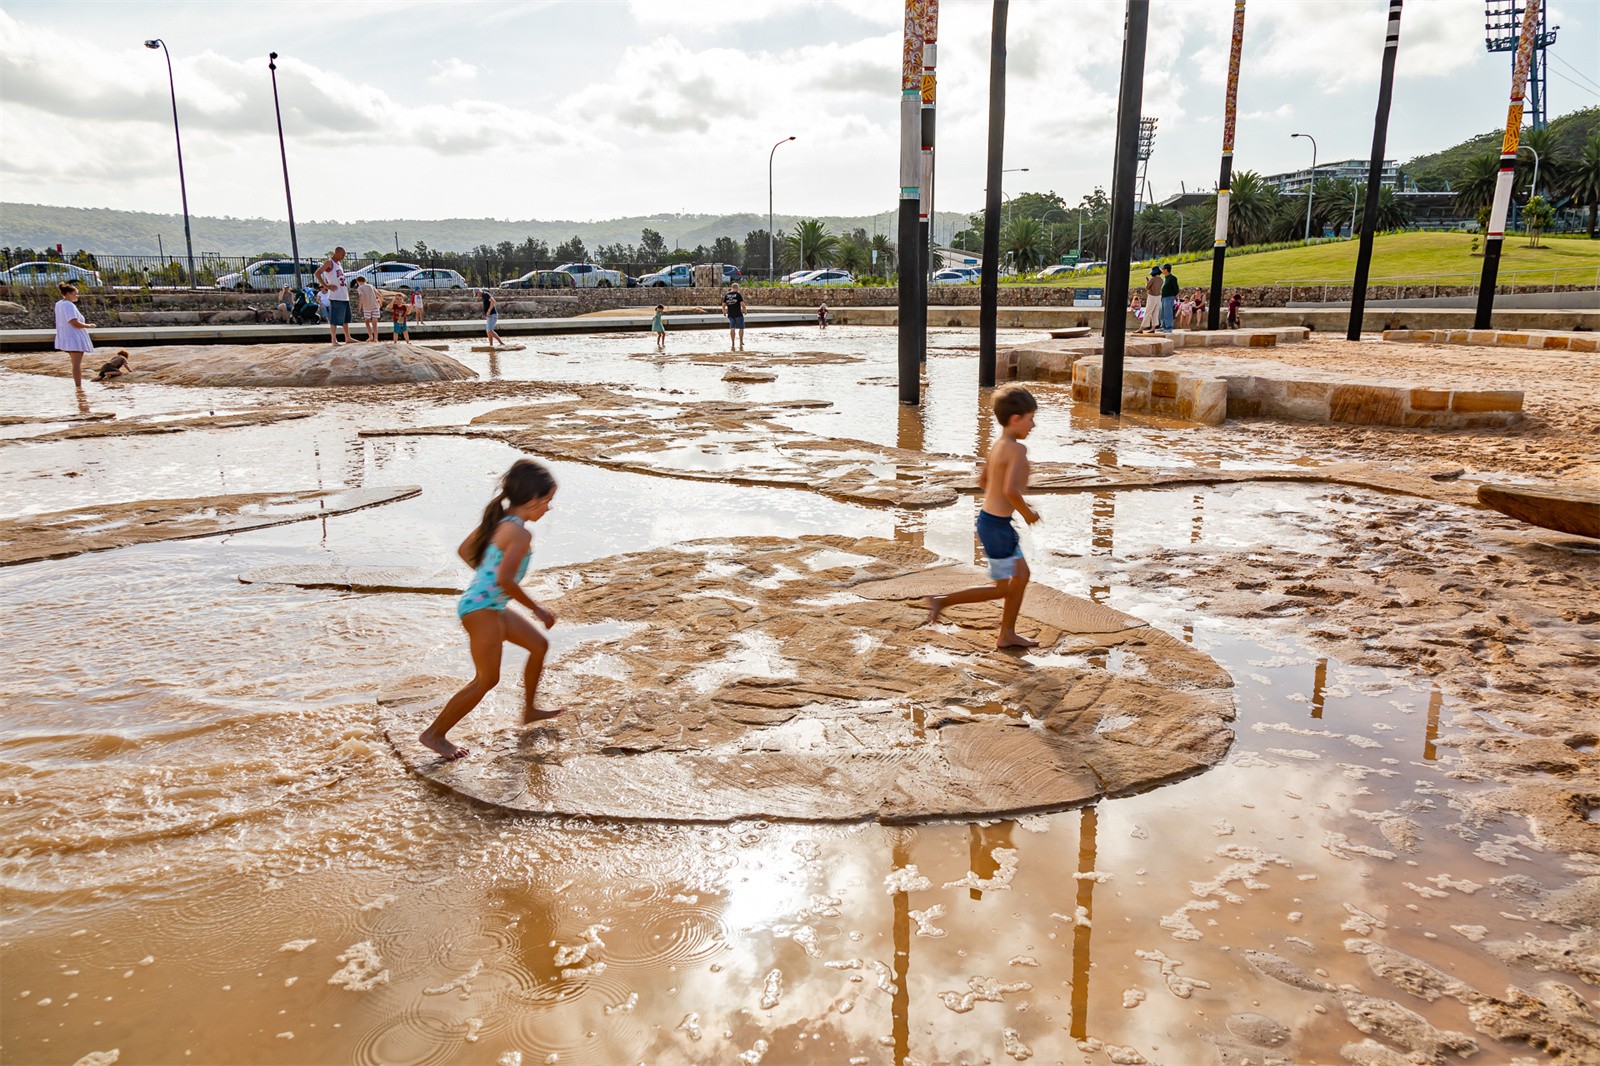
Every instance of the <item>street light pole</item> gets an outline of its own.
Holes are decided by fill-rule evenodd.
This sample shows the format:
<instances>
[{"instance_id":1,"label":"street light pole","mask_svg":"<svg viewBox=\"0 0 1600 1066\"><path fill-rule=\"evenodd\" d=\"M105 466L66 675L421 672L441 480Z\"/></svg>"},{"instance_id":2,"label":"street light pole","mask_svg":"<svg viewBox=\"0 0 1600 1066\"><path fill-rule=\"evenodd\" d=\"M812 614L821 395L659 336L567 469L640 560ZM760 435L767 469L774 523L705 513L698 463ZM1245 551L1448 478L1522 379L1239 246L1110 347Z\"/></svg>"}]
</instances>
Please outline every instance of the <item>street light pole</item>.
<instances>
[{"instance_id":1,"label":"street light pole","mask_svg":"<svg viewBox=\"0 0 1600 1066\"><path fill-rule=\"evenodd\" d=\"M773 204L773 160L777 146L796 140L795 136L789 136L774 144L769 152L769 261L768 278L769 282L773 279L774 269L775 250Z\"/></svg>"},{"instance_id":2,"label":"street light pole","mask_svg":"<svg viewBox=\"0 0 1600 1066\"><path fill-rule=\"evenodd\" d=\"M1538 194L1538 180L1540 161L1539 152L1528 144L1519 144L1518 151L1526 150L1533 154L1535 162L1534 167L1532 184L1530 188L1530 198Z\"/></svg>"},{"instance_id":3,"label":"street light pole","mask_svg":"<svg viewBox=\"0 0 1600 1066\"><path fill-rule=\"evenodd\" d=\"M180 192L184 216L184 228L188 263L189 285L191 289L195 287L195 272L189 213L187 205L186 188L181 147L181 136L176 105L175 86L169 50L162 39L153 39L144 41L146 47L153 50L159 48L165 56L169 75L169 89L171 96L180 180Z\"/></svg>"},{"instance_id":4,"label":"street light pole","mask_svg":"<svg viewBox=\"0 0 1600 1066\"><path fill-rule=\"evenodd\" d=\"M1311 221L1311 215L1314 192L1314 187L1317 151L1317 144L1313 135L1302 133L1292 133L1291 138L1304 137L1310 140L1313 147L1312 164L1308 186L1308 198L1304 240L1308 244Z\"/></svg>"},{"instance_id":5,"label":"street light pole","mask_svg":"<svg viewBox=\"0 0 1600 1066\"><path fill-rule=\"evenodd\" d=\"M279 54L272 51L269 55L269 67L273 86L274 104L285 189L296 289L303 288L300 268L301 264L298 252L297 238L292 206L292 200L281 116L276 79L276 70L275 61Z\"/></svg>"}]
</instances>

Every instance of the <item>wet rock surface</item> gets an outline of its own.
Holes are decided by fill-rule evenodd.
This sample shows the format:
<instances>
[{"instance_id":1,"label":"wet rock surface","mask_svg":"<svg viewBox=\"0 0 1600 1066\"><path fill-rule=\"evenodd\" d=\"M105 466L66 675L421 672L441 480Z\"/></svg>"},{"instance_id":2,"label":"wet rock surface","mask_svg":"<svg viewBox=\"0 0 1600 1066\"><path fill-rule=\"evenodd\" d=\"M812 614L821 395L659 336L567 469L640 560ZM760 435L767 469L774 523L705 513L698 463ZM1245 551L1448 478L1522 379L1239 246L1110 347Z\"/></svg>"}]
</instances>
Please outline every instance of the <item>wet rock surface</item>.
<instances>
[{"instance_id":1,"label":"wet rock surface","mask_svg":"<svg viewBox=\"0 0 1600 1066\"><path fill-rule=\"evenodd\" d=\"M1208 656L1128 615L1037 585L1023 604L1023 629L1036 629L1040 647L1032 656L994 649L995 603L951 608L940 625L923 629L924 597L988 581L972 566L935 565L932 553L887 540L811 537L793 541L759 538L696 542L547 573L542 581L562 594L547 603L567 625L648 618L623 634L579 646L544 700L566 703L569 712L530 732L489 733L471 759L445 764L415 739L454 685L424 678L398 685L380 697L384 729L412 770L465 795L511 809L626 819L718 821L757 817L809 821L909 820L1069 807L1197 772L1220 760L1231 742L1231 679ZM1112 651L1140 669L1107 670Z\"/></svg>"},{"instance_id":2,"label":"wet rock surface","mask_svg":"<svg viewBox=\"0 0 1600 1066\"><path fill-rule=\"evenodd\" d=\"M173 345L133 349L134 370L123 379L127 385L143 382L195 386L335 386L456 381L476 378L475 372L446 354L413 343L357 342L342 344L239 344ZM70 376L70 362L60 353L7 355L3 363L12 370L61 376ZM86 356L86 370L93 359Z\"/></svg>"}]
</instances>

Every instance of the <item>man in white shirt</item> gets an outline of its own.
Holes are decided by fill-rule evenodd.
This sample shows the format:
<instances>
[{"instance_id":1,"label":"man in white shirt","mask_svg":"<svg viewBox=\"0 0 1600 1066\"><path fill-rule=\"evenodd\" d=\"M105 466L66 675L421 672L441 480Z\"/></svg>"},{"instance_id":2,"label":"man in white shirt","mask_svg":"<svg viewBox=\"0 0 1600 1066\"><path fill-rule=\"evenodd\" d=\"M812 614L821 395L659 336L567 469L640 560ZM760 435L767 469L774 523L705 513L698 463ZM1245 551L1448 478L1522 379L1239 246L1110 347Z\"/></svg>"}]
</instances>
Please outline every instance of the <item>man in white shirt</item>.
<instances>
[{"instance_id":1,"label":"man in white shirt","mask_svg":"<svg viewBox=\"0 0 1600 1066\"><path fill-rule=\"evenodd\" d=\"M340 343L337 331L341 325L344 331L344 343L351 343L349 290L342 262L346 254L343 246L335 248L329 258L320 265L314 276L320 292L326 295L328 321L330 329L330 342L334 344Z\"/></svg>"}]
</instances>

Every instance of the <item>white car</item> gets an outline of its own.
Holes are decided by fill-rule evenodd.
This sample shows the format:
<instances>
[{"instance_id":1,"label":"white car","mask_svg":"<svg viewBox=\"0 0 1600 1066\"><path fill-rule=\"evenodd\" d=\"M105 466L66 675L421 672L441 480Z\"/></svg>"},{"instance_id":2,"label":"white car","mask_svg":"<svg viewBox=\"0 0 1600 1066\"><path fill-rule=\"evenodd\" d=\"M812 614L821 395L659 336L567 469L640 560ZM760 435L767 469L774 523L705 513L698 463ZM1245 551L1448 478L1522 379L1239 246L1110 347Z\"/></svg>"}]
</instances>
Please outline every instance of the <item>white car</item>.
<instances>
[{"instance_id":1,"label":"white car","mask_svg":"<svg viewBox=\"0 0 1600 1066\"><path fill-rule=\"evenodd\" d=\"M408 273L422 269L418 264L386 261L373 264L348 274L347 281L359 276L381 289L386 288L393 289L399 278Z\"/></svg>"},{"instance_id":2,"label":"white car","mask_svg":"<svg viewBox=\"0 0 1600 1066\"><path fill-rule=\"evenodd\" d=\"M59 261L25 262L4 271L0 271L0 283L22 286L54 286L64 282L71 282L83 288L101 288L101 279L98 272Z\"/></svg>"},{"instance_id":3,"label":"white car","mask_svg":"<svg viewBox=\"0 0 1600 1066\"><path fill-rule=\"evenodd\" d=\"M842 286L854 285L855 281L849 272L832 268L812 271L793 280L790 284L805 287Z\"/></svg>"},{"instance_id":4,"label":"white car","mask_svg":"<svg viewBox=\"0 0 1600 1066\"><path fill-rule=\"evenodd\" d=\"M965 284L978 280L977 276L961 269L955 268L947 268L936 272L933 276L933 282L941 284Z\"/></svg>"},{"instance_id":5,"label":"white car","mask_svg":"<svg viewBox=\"0 0 1600 1066\"><path fill-rule=\"evenodd\" d=\"M391 280L385 286L396 290L407 291L415 289L467 289L468 285L465 277L456 271L448 269L416 269Z\"/></svg>"},{"instance_id":6,"label":"white car","mask_svg":"<svg viewBox=\"0 0 1600 1066\"><path fill-rule=\"evenodd\" d=\"M593 287L598 288L623 287L624 283L622 275L618 271L605 269L594 264L586 263L573 263L557 266L556 270L569 274L573 279L577 287Z\"/></svg>"},{"instance_id":7,"label":"white car","mask_svg":"<svg viewBox=\"0 0 1600 1066\"><path fill-rule=\"evenodd\" d=\"M1076 266L1057 264L1048 267L1041 271L1038 276L1041 279L1047 279L1056 277L1065 274L1070 274L1076 272Z\"/></svg>"},{"instance_id":8,"label":"white car","mask_svg":"<svg viewBox=\"0 0 1600 1066\"><path fill-rule=\"evenodd\" d=\"M216 281L218 289L276 291L286 284L293 287L295 278L294 260L262 260L251 264L242 271L219 276ZM316 261L302 261L300 268L301 281L303 285L312 283L312 277L321 262Z\"/></svg>"}]
</instances>

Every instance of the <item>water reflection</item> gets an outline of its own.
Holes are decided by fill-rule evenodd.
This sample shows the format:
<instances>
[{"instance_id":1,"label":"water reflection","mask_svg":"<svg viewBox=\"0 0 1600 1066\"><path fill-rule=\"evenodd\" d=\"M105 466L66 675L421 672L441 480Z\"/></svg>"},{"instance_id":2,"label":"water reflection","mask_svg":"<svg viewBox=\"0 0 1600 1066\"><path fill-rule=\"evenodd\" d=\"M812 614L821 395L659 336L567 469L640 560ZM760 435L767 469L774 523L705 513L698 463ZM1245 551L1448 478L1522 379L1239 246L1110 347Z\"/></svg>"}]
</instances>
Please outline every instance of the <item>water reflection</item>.
<instances>
[{"instance_id":1,"label":"water reflection","mask_svg":"<svg viewBox=\"0 0 1600 1066\"><path fill-rule=\"evenodd\" d=\"M921 454L925 448L926 426L922 408L897 404L898 418L896 442L897 448ZM897 508L895 512L894 539L920 547L924 546L927 523L926 515L922 511ZM918 481L921 462L897 468L896 479L902 481Z\"/></svg>"},{"instance_id":2,"label":"water reflection","mask_svg":"<svg viewBox=\"0 0 1600 1066\"><path fill-rule=\"evenodd\" d=\"M1000 864L995 855L996 848L1014 849L1012 837L1016 823L1011 820L1002 820L992 825L972 824L969 828L969 867L975 879L989 881L1000 868ZM973 886L969 891L970 899L980 900L984 897L982 890Z\"/></svg>"},{"instance_id":3,"label":"water reflection","mask_svg":"<svg viewBox=\"0 0 1600 1066\"><path fill-rule=\"evenodd\" d=\"M1088 1036L1088 1003L1091 962L1090 945L1092 930L1094 877L1084 876L1077 879L1075 903L1077 909L1073 929L1073 948L1070 1035L1081 1041ZM1091 805L1083 809L1080 816L1080 835L1077 873L1085 875L1091 874L1096 870L1097 847L1097 808Z\"/></svg>"},{"instance_id":4,"label":"water reflection","mask_svg":"<svg viewBox=\"0 0 1600 1066\"><path fill-rule=\"evenodd\" d=\"M909 965L910 937L909 894L904 891L894 892L892 925L893 949L892 1035L896 1064L905 1062L909 1053ZM893 828L890 832L892 837L892 860L891 871L902 869L909 863L911 830Z\"/></svg>"},{"instance_id":5,"label":"water reflection","mask_svg":"<svg viewBox=\"0 0 1600 1066\"><path fill-rule=\"evenodd\" d=\"M1316 662L1311 700L1311 718L1316 719L1322 719L1325 701L1328 664L1327 658L1319 658Z\"/></svg>"},{"instance_id":6,"label":"water reflection","mask_svg":"<svg viewBox=\"0 0 1600 1066\"><path fill-rule=\"evenodd\" d=\"M1433 685L1428 706L1425 740L1423 750L1423 758L1427 761L1437 761L1436 743L1438 735L1442 704L1442 693L1438 685Z\"/></svg>"}]
</instances>

